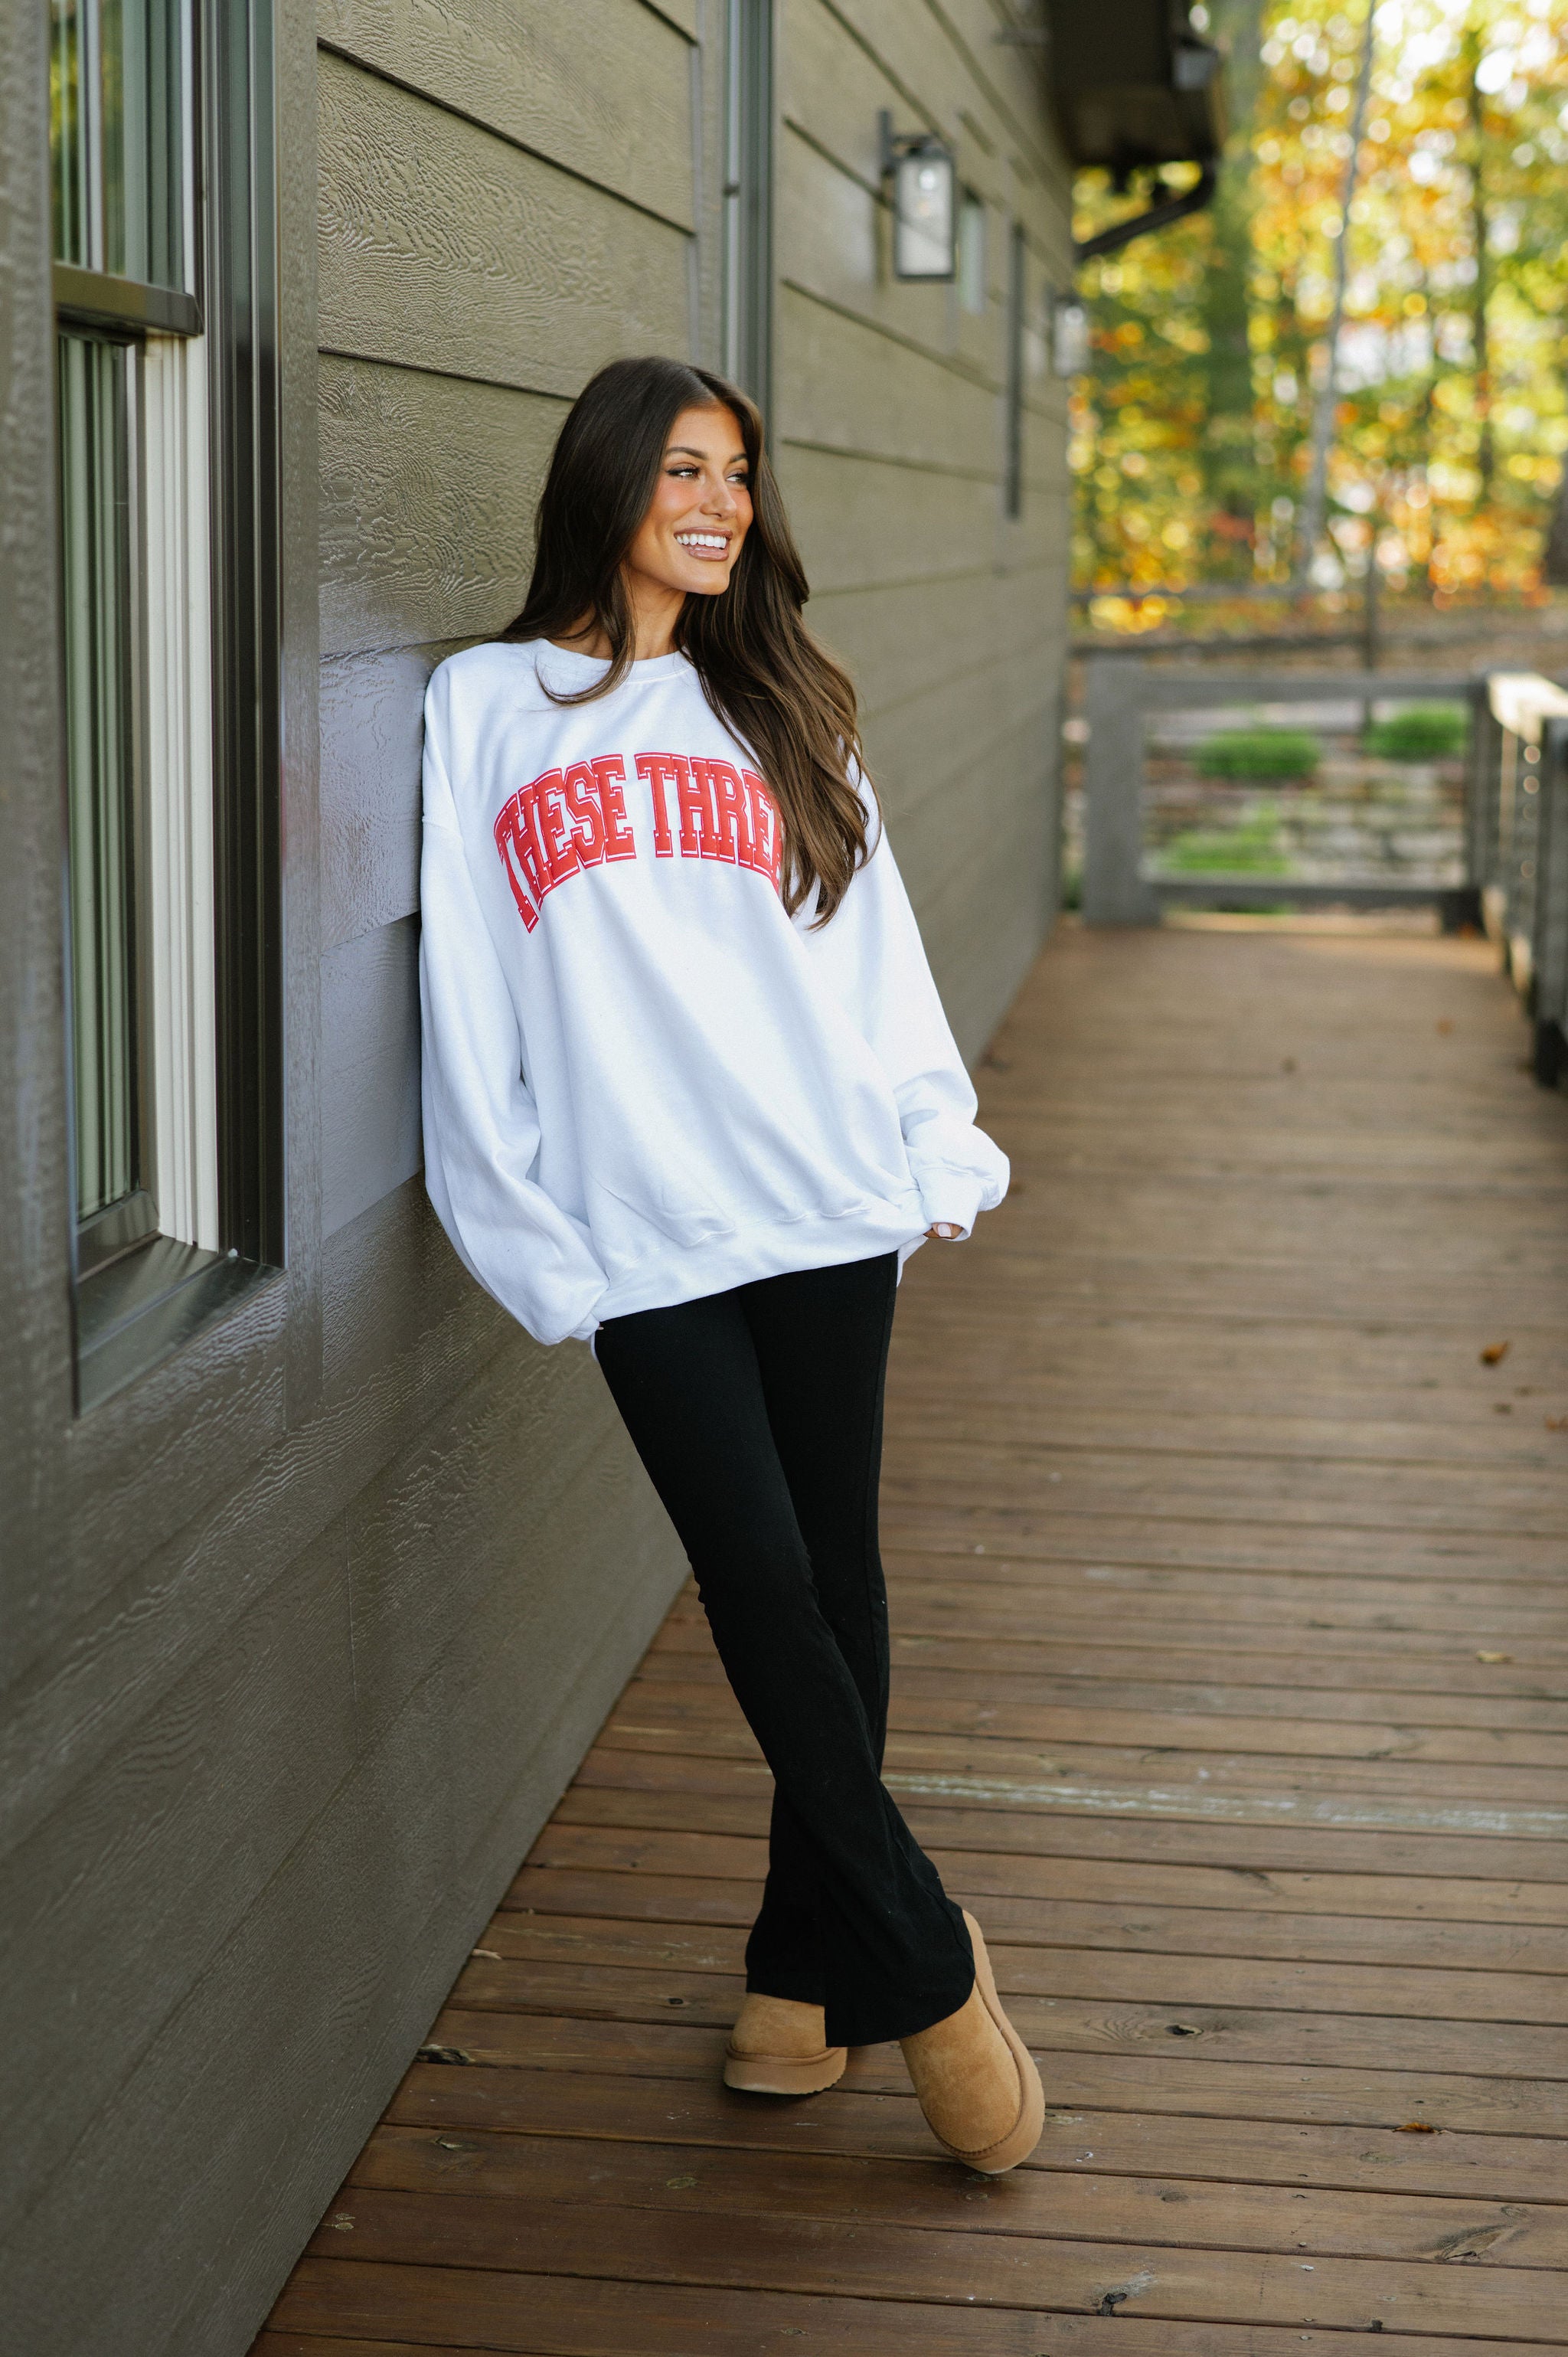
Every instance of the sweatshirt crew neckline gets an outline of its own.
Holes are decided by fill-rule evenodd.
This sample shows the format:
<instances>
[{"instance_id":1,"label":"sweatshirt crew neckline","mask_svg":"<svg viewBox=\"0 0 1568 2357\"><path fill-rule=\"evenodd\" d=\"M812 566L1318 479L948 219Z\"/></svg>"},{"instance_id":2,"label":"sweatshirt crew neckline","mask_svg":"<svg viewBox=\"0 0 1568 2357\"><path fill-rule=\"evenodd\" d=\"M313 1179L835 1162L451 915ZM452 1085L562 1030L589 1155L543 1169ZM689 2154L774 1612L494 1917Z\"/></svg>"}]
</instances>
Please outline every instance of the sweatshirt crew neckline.
<instances>
[{"instance_id":1,"label":"sweatshirt crew neckline","mask_svg":"<svg viewBox=\"0 0 1568 2357\"><path fill-rule=\"evenodd\" d=\"M578 688L603 678L610 668L609 659L587 656L547 640L521 643L532 659L536 675L559 688L569 682ZM633 661L620 684L620 688L677 679L688 673L695 678L694 668L683 651L677 650L663 656Z\"/></svg>"}]
</instances>

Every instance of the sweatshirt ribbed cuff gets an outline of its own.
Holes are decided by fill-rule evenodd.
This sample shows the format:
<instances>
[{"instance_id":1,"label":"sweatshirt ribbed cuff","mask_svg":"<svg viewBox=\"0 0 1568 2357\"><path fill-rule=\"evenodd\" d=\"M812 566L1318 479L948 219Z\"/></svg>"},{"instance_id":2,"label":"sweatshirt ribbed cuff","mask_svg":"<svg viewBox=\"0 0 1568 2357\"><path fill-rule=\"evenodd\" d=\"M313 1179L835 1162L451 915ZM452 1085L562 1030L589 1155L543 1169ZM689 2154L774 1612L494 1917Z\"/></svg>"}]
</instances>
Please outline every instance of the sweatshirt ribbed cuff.
<instances>
[{"instance_id":1,"label":"sweatshirt ribbed cuff","mask_svg":"<svg viewBox=\"0 0 1568 2357\"><path fill-rule=\"evenodd\" d=\"M949 1168L935 1168L915 1173L927 1228L945 1223L958 1227L965 1238L971 1233L979 1212L984 1182L972 1173Z\"/></svg>"}]
</instances>

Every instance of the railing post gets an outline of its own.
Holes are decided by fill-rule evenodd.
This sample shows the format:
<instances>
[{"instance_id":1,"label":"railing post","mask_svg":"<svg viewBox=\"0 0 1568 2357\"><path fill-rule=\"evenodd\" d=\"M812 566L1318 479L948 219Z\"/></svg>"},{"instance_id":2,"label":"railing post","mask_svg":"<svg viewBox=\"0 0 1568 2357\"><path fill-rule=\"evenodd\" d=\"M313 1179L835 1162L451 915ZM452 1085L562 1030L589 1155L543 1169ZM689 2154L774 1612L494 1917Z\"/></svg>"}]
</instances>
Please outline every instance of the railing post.
<instances>
[{"instance_id":1,"label":"railing post","mask_svg":"<svg viewBox=\"0 0 1568 2357\"><path fill-rule=\"evenodd\" d=\"M1537 827L1533 957L1534 1075L1543 1085L1556 1086L1568 1068L1568 719L1547 716L1541 727Z\"/></svg>"},{"instance_id":2,"label":"railing post","mask_svg":"<svg viewBox=\"0 0 1568 2357\"><path fill-rule=\"evenodd\" d=\"M1483 675L1472 688L1472 729L1470 748L1466 821L1467 883L1476 894L1479 922L1485 923L1485 893L1498 878L1500 856L1499 834L1503 732L1493 707L1489 677Z\"/></svg>"},{"instance_id":3,"label":"railing post","mask_svg":"<svg viewBox=\"0 0 1568 2357\"><path fill-rule=\"evenodd\" d=\"M1498 756L1497 727L1490 710L1488 681L1484 674L1472 678L1466 694L1471 721L1466 748L1464 818L1465 880L1461 886L1444 895L1440 904L1444 931L1458 932L1467 926L1484 930L1484 891L1489 870L1491 813L1495 810Z\"/></svg>"},{"instance_id":4,"label":"railing post","mask_svg":"<svg viewBox=\"0 0 1568 2357\"><path fill-rule=\"evenodd\" d=\"M1083 918L1090 924L1144 925L1159 921L1157 899L1142 877L1144 735L1143 683L1145 667L1139 659L1103 655L1089 659L1086 700L1088 733L1084 770L1084 841Z\"/></svg>"}]
</instances>

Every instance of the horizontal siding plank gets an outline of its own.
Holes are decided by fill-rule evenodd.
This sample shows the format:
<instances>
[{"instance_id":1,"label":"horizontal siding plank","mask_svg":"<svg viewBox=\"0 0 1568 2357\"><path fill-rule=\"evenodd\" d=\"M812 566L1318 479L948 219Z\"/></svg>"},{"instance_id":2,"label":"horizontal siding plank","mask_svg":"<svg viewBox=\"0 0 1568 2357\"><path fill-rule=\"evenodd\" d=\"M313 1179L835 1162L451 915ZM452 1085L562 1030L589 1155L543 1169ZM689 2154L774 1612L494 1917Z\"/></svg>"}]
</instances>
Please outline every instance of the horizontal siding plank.
<instances>
[{"instance_id":1,"label":"horizontal siding plank","mask_svg":"<svg viewBox=\"0 0 1568 2357\"><path fill-rule=\"evenodd\" d=\"M418 925L411 917L341 946L322 960L322 1236L328 1237L420 1169L422 1160L419 1061Z\"/></svg>"},{"instance_id":2,"label":"horizontal siding plank","mask_svg":"<svg viewBox=\"0 0 1568 2357\"><path fill-rule=\"evenodd\" d=\"M356 1655L365 1671L364 1738L375 1740L501 1584L514 1614L549 1609L549 1564L532 1536L566 1492L595 1493L603 1466L615 1487L631 1464L628 1446L589 1353L579 1348L542 1349L503 1314L502 1344L487 1365L430 1420L416 1442L366 1486L349 1515ZM444 1532L439 1559L427 1544L433 1527ZM598 1505L584 1503L583 1528L590 1531ZM517 1505L526 1501L526 1525L520 1533Z\"/></svg>"},{"instance_id":3,"label":"horizontal siding plank","mask_svg":"<svg viewBox=\"0 0 1568 2357\"><path fill-rule=\"evenodd\" d=\"M1049 720L1055 707L1057 687L1047 668L1008 656L941 682L929 696L913 696L894 711L881 713L867 733L867 749L879 782L887 780L889 807L897 813L902 835L928 830L944 811L970 835L987 823L987 812L1007 801L1009 770L997 765L993 748L1035 726L1038 736L1027 768L1036 779L1048 774L1051 755Z\"/></svg>"},{"instance_id":4,"label":"horizontal siding plank","mask_svg":"<svg viewBox=\"0 0 1568 2357\"><path fill-rule=\"evenodd\" d=\"M662 1534L639 1471L614 1505L601 1490L596 1529L546 1515L530 1534L539 1560L553 1566L553 1610L580 1579L596 1609L577 1614L578 1645L551 1654L546 1676L532 1668L542 1627L529 1624L489 1650L454 1647L281 1863L179 2009L139 2056L96 2126L91 2148L52 2179L7 2255L8 2346L56 2355L103 2346L104 2284L113 2285L114 2347L188 2357L244 2348L275 2287L281 2255L299 2248L404 2070L495 1899L651 1632L669 1593ZM168 2334L169 2285L195 2286L219 2249L226 2253L221 2289L198 2309L198 2331ZM521 1525L527 1510L514 1480L492 1502ZM255 2212L262 2187L275 2223L269 2233L236 2231Z\"/></svg>"},{"instance_id":5,"label":"horizontal siding plank","mask_svg":"<svg viewBox=\"0 0 1568 2357\"><path fill-rule=\"evenodd\" d=\"M0 1882L0 1970L10 2007L40 2029L50 2053L48 2102L27 2093L38 2056L33 2039L8 2039L0 2053L0 2096L9 2126L0 2155L0 2219L13 2231L113 2094L126 2065L173 2014L274 1869L353 1765L353 1684L343 1531L336 1524L159 1700L107 1760L8 1861ZM94 1960L113 1959L113 1970L92 1972L90 2035L71 2018ZM222 1778L192 1770L221 1729Z\"/></svg>"},{"instance_id":6,"label":"horizontal siding plank","mask_svg":"<svg viewBox=\"0 0 1568 2357\"><path fill-rule=\"evenodd\" d=\"M992 483L789 444L777 453L780 477L813 590L863 589L918 580L940 581L1013 558L1020 565L1038 565L1055 540L1051 509L1043 496L1029 505L1021 522L1009 524L1001 515L997 487Z\"/></svg>"},{"instance_id":7,"label":"horizontal siding plank","mask_svg":"<svg viewBox=\"0 0 1568 2357\"><path fill-rule=\"evenodd\" d=\"M1067 635L1067 565L1063 552L1031 571L981 571L966 577L912 583L874 590L818 593L807 611L811 626L849 668L860 696L863 719L874 720L925 689L933 677L960 678L992 660L1007 657L1054 675Z\"/></svg>"},{"instance_id":8,"label":"horizontal siding plank","mask_svg":"<svg viewBox=\"0 0 1568 2357\"><path fill-rule=\"evenodd\" d=\"M328 1400L349 1396L380 1372L404 1367L424 1394L428 1414L439 1414L465 1379L517 1334L511 1320L467 1275L440 1227L418 1174L334 1232L322 1254L323 1376Z\"/></svg>"},{"instance_id":9,"label":"horizontal siding plank","mask_svg":"<svg viewBox=\"0 0 1568 2357\"><path fill-rule=\"evenodd\" d=\"M317 17L319 39L560 166L685 228L693 225L690 45L674 22L637 0L322 0Z\"/></svg>"},{"instance_id":10,"label":"horizontal siding plank","mask_svg":"<svg viewBox=\"0 0 1568 2357\"><path fill-rule=\"evenodd\" d=\"M533 510L566 405L562 401L361 362L325 358L321 365L322 652L332 655L493 635L520 609L532 567Z\"/></svg>"},{"instance_id":11,"label":"horizontal siding plank","mask_svg":"<svg viewBox=\"0 0 1568 2357\"><path fill-rule=\"evenodd\" d=\"M687 236L650 219L440 108L327 53L319 75L321 147L319 329L323 349L568 396L597 368L627 350L684 349L688 331Z\"/></svg>"},{"instance_id":12,"label":"horizontal siding plank","mask_svg":"<svg viewBox=\"0 0 1568 2357\"><path fill-rule=\"evenodd\" d=\"M852 589L872 592L912 581L940 581L996 564L1001 525L994 485L854 459L790 445L776 453L776 464L813 592Z\"/></svg>"},{"instance_id":13,"label":"horizontal siding plank","mask_svg":"<svg viewBox=\"0 0 1568 2357\"><path fill-rule=\"evenodd\" d=\"M901 352L892 367L886 336L842 310L828 307L787 284L779 289L778 307L779 349L776 369L780 433L783 438L865 451L913 464L978 470L1000 480L1003 465L1004 414L1000 391L918 351Z\"/></svg>"}]
</instances>

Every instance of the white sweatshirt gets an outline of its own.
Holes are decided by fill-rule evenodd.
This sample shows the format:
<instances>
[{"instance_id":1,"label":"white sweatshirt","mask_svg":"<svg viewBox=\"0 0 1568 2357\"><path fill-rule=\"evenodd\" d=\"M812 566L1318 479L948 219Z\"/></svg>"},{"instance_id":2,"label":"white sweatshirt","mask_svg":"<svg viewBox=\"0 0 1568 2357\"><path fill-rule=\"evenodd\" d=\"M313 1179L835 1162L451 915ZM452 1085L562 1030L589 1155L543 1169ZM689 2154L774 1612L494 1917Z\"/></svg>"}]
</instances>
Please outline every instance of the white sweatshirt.
<instances>
[{"instance_id":1,"label":"white sweatshirt","mask_svg":"<svg viewBox=\"0 0 1568 2357\"><path fill-rule=\"evenodd\" d=\"M539 682L575 692L607 666L542 642L480 645L450 658L433 673L425 704L421 963L425 1180L440 1221L469 1272L541 1342L589 1337L604 1318L704 1296L771 1275L908 1250L938 1222L968 1230L1006 1190L1007 1160L972 1122L977 1103L942 1012L901 879L885 840L855 877L832 920L812 932L809 905L791 920L779 896L779 817L752 757L713 714L683 654L640 662L611 696L574 708L552 704Z\"/></svg>"}]
</instances>

